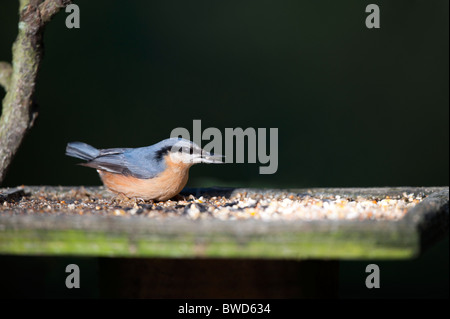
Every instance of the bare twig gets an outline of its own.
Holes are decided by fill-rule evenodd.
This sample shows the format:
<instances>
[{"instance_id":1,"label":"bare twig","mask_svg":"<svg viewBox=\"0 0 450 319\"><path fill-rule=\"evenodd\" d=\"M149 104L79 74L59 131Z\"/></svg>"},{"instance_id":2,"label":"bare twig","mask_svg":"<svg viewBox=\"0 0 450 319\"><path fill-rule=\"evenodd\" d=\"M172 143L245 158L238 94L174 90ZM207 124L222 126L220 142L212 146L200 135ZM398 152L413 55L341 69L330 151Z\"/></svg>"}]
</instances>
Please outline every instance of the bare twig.
<instances>
[{"instance_id":1,"label":"bare twig","mask_svg":"<svg viewBox=\"0 0 450 319\"><path fill-rule=\"evenodd\" d=\"M7 170L25 135L32 125L37 114L33 109L33 98L37 75L42 56L42 49L43 31L46 23L62 8L70 4L71 0L20 0L19 13L20 11L18 34L12 50L13 55L12 68L6 63L0 63L0 83L6 90L0 121L0 184L3 180Z\"/></svg>"},{"instance_id":2,"label":"bare twig","mask_svg":"<svg viewBox=\"0 0 450 319\"><path fill-rule=\"evenodd\" d=\"M52 16L58 12L61 8L65 8L67 5L71 4L72 1L68 0L46 0L40 4L39 7L42 23L46 23L50 20Z\"/></svg>"}]
</instances>

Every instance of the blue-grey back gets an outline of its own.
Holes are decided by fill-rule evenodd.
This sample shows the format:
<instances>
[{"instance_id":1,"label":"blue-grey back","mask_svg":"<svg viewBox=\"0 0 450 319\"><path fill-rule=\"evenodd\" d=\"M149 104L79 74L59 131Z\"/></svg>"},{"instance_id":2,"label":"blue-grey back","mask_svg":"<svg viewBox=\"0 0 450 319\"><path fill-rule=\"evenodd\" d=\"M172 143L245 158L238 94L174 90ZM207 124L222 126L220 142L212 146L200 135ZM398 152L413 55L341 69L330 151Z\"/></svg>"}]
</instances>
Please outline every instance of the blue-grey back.
<instances>
[{"instance_id":1,"label":"blue-grey back","mask_svg":"<svg viewBox=\"0 0 450 319\"><path fill-rule=\"evenodd\" d=\"M164 157L176 143L180 142L189 145L190 141L177 138L170 138L150 146L137 148L118 148L102 149L98 150L87 144L78 142L69 143L66 152L67 155L84 159L88 161L82 165L110 172L143 179L153 178L165 170L166 166Z\"/></svg>"}]
</instances>

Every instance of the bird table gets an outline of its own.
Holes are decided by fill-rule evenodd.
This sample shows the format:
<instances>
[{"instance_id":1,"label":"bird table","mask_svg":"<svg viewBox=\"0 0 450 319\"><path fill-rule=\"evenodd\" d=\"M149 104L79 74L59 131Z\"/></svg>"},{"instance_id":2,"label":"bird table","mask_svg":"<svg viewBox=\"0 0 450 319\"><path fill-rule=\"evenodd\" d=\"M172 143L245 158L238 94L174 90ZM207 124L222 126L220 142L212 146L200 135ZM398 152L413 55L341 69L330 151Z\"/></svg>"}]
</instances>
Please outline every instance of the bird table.
<instances>
[{"instance_id":1,"label":"bird table","mask_svg":"<svg viewBox=\"0 0 450 319\"><path fill-rule=\"evenodd\" d=\"M64 281L67 275L61 267L71 264L79 266L83 278L90 278L91 294L81 296L171 298L267 298L336 297L339 289L339 260L403 260L417 257L449 231L449 187L342 188L282 189L212 188L185 188L177 197L165 202L155 202L117 197L101 187L54 187L34 186L0 190L0 268L17 269L16 273L27 272L27 266L44 259L47 266L41 269L48 276Z\"/></svg>"}]
</instances>

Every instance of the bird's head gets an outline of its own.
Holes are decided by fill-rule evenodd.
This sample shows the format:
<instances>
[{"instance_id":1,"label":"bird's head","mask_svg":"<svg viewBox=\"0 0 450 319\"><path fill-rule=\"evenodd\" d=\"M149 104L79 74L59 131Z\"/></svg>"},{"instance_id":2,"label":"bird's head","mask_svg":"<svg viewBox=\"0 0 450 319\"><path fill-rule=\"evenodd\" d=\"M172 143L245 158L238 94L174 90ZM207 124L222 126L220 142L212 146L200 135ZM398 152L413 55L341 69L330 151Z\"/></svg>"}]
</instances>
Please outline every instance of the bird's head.
<instances>
[{"instance_id":1,"label":"bird's head","mask_svg":"<svg viewBox=\"0 0 450 319\"><path fill-rule=\"evenodd\" d=\"M214 154L204 150L196 144L188 140L180 138L169 138L157 144L161 144L158 151L160 155L165 155L169 156L171 161L175 163L183 163L189 166L199 163L223 163L222 159L225 156Z\"/></svg>"}]
</instances>

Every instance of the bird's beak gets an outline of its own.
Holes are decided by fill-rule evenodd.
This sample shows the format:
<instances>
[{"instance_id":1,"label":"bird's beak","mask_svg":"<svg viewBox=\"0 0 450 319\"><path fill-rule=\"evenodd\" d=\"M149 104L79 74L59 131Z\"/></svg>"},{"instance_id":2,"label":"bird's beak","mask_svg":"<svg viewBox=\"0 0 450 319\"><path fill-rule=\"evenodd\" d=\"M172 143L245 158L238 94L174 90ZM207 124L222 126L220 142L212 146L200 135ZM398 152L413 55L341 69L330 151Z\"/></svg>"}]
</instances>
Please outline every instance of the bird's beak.
<instances>
[{"instance_id":1,"label":"bird's beak","mask_svg":"<svg viewBox=\"0 0 450 319\"><path fill-rule=\"evenodd\" d=\"M223 163L223 158L226 157L222 155L214 154L204 151L202 151L201 162L204 163Z\"/></svg>"}]
</instances>

